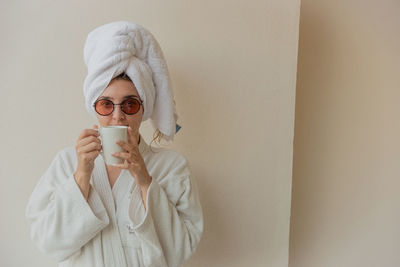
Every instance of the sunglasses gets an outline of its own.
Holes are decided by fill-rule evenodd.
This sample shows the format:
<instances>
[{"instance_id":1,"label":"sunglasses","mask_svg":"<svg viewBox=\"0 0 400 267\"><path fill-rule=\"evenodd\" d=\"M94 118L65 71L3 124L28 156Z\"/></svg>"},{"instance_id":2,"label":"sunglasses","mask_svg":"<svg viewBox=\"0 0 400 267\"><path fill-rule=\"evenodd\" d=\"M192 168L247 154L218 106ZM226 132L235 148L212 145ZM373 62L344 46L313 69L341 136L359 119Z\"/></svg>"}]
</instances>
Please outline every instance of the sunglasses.
<instances>
[{"instance_id":1,"label":"sunglasses","mask_svg":"<svg viewBox=\"0 0 400 267\"><path fill-rule=\"evenodd\" d=\"M95 110L98 114L102 116L106 116L110 115L114 111L115 105L119 105L121 109L121 111L128 115L133 115L137 113L140 109L140 108L143 104L143 101L135 98L127 98L119 104L114 104L111 100L107 99L101 99L96 101L93 106L94 106Z\"/></svg>"}]
</instances>

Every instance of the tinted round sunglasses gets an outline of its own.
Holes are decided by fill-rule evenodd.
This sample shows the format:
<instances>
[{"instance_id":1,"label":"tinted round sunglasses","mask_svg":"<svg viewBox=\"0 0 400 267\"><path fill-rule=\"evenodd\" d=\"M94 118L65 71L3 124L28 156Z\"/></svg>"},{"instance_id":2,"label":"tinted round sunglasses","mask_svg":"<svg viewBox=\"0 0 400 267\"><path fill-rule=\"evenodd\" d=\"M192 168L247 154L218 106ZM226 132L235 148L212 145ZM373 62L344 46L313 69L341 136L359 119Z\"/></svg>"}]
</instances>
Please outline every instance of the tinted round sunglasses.
<instances>
[{"instance_id":1,"label":"tinted round sunglasses","mask_svg":"<svg viewBox=\"0 0 400 267\"><path fill-rule=\"evenodd\" d=\"M107 99L100 99L95 102L93 106L94 106L95 110L99 115L103 116L107 116L113 113L114 109L116 105L120 105L121 111L128 115L133 115L135 114L139 111L141 106L143 105L143 101L136 98L131 97L122 101L121 103L117 104L113 103L111 100Z\"/></svg>"}]
</instances>

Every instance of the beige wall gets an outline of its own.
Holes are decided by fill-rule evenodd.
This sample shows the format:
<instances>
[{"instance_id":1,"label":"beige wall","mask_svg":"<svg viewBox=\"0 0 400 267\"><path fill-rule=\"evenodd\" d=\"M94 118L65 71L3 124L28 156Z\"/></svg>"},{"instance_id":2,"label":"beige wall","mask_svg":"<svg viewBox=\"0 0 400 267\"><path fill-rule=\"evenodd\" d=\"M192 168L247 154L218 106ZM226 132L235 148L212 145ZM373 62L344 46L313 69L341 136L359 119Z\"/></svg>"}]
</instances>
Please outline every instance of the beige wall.
<instances>
[{"instance_id":1,"label":"beige wall","mask_svg":"<svg viewBox=\"0 0 400 267\"><path fill-rule=\"evenodd\" d=\"M228 0L182 1L175 0L137 1L65 1L0 1L1 63L0 67L1 91L7 102L0 113L1 128L0 207L2 214L0 225L0 266L54 266L54 262L38 252L30 240L24 213L27 200L34 186L58 150L66 146L74 146L80 131L94 123L86 112L83 105L82 85L86 72L82 57L83 44L88 31L103 23L123 19L140 23L154 33L164 50L174 82L177 106L183 127L172 147L187 156L199 185L205 218L205 233L197 252L185 266L199 267L210 266L242 267L247 266L287 266L288 250L296 65L298 40L299 0L281 1L277 0L235 1ZM151 130L148 124L142 128L145 139L149 139Z\"/></svg>"},{"instance_id":2,"label":"beige wall","mask_svg":"<svg viewBox=\"0 0 400 267\"><path fill-rule=\"evenodd\" d=\"M400 267L399 247L400 243L399 185L399 118L400 82L399 78L400 16L400 1L318 1L302 0L301 10L296 109L290 251L289 267Z\"/></svg>"}]
</instances>

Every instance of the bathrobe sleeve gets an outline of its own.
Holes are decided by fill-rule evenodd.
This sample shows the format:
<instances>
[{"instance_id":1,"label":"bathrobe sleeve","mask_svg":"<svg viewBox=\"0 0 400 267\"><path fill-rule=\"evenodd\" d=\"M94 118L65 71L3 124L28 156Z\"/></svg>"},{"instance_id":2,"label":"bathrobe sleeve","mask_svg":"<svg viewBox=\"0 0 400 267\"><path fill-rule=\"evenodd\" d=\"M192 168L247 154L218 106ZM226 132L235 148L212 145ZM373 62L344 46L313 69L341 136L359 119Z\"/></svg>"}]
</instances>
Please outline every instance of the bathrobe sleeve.
<instances>
[{"instance_id":1,"label":"bathrobe sleeve","mask_svg":"<svg viewBox=\"0 0 400 267\"><path fill-rule=\"evenodd\" d=\"M39 181L30 197L26 210L26 215L31 227L31 238L40 250L58 261L62 261L66 259L70 256L80 251L81 247L83 246L101 231L109 222L108 216L99 196L92 188L88 202L84 198L73 176L74 170L73 164L71 161L71 151L64 150L59 152L47 170Z\"/></svg>"},{"instance_id":2,"label":"bathrobe sleeve","mask_svg":"<svg viewBox=\"0 0 400 267\"><path fill-rule=\"evenodd\" d=\"M181 156L175 155L173 162L165 164L162 168L161 176L157 179L153 178L147 193L147 207L141 222L136 224L138 218L132 218L133 214L130 212L130 218L132 225L132 230L140 240L142 245L143 260L146 267L165 266L172 267L179 266L190 257L195 250L201 238L203 227L203 222L202 211L195 182L189 171L186 159Z\"/></svg>"}]
</instances>

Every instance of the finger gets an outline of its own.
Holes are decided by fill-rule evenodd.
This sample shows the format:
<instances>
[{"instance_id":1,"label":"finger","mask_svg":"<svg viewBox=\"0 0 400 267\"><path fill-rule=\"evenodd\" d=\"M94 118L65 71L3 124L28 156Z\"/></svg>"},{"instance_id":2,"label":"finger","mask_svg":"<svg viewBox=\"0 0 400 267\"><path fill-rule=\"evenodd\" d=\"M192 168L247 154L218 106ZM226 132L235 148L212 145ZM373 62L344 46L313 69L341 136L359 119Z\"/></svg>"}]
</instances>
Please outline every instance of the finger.
<instances>
[{"instance_id":1,"label":"finger","mask_svg":"<svg viewBox=\"0 0 400 267\"><path fill-rule=\"evenodd\" d=\"M117 157L119 158L126 159L126 160L130 159L131 155L130 153L126 152L115 152L117 153L113 153L112 155Z\"/></svg>"},{"instance_id":2,"label":"finger","mask_svg":"<svg viewBox=\"0 0 400 267\"><path fill-rule=\"evenodd\" d=\"M99 136L99 134L97 130L91 129L84 129L81 133L79 137L78 136L78 140L81 139L85 138L89 136Z\"/></svg>"},{"instance_id":3,"label":"finger","mask_svg":"<svg viewBox=\"0 0 400 267\"><path fill-rule=\"evenodd\" d=\"M81 154L79 158L79 161L83 160L85 162L89 162L96 158L100 153L99 151L91 151L93 152L85 153Z\"/></svg>"},{"instance_id":4,"label":"finger","mask_svg":"<svg viewBox=\"0 0 400 267\"><path fill-rule=\"evenodd\" d=\"M79 137L78 136L78 140L80 140L86 137L90 136L94 136L98 137L99 135L98 131L93 129L84 129L81 133Z\"/></svg>"},{"instance_id":5,"label":"finger","mask_svg":"<svg viewBox=\"0 0 400 267\"><path fill-rule=\"evenodd\" d=\"M86 153L94 151L100 151L102 147L99 143L93 142L91 143L90 143L84 146L79 147L78 152L79 153Z\"/></svg>"},{"instance_id":6,"label":"finger","mask_svg":"<svg viewBox=\"0 0 400 267\"><path fill-rule=\"evenodd\" d=\"M90 143L96 143L101 144L101 140L97 137L93 136L89 136L82 139L77 142L78 147L79 146L84 146Z\"/></svg>"},{"instance_id":7,"label":"finger","mask_svg":"<svg viewBox=\"0 0 400 267\"><path fill-rule=\"evenodd\" d=\"M135 146L130 143L127 143L123 141L117 141L116 144L120 145L122 148L128 151L132 151L134 147Z\"/></svg>"},{"instance_id":8,"label":"finger","mask_svg":"<svg viewBox=\"0 0 400 267\"><path fill-rule=\"evenodd\" d=\"M78 143L84 145L94 142L101 144L101 139L98 137L92 136L88 136L84 138L79 141Z\"/></svg>"},{"instance_id":9,"label":"finger","mask_svg":"<svg viewBox=\"0 0 400 267\"><path fill-rule=\"evenodd\" d=\"M100 152L96 150L85 154L86 159L91 160L95 159L100 153Z\"/></svg>"},{"instance_id":10,"label":"finger","mask_svg":"<svg viewBox=\"0 0 400 267\"><path fill-rule=\"evenodd\" d=\"M122 164L114 164L113 166L124 169L128 169L129 165L126 160L125 162L124 160L124 163Z\"/></svg>"}]
</instances>

